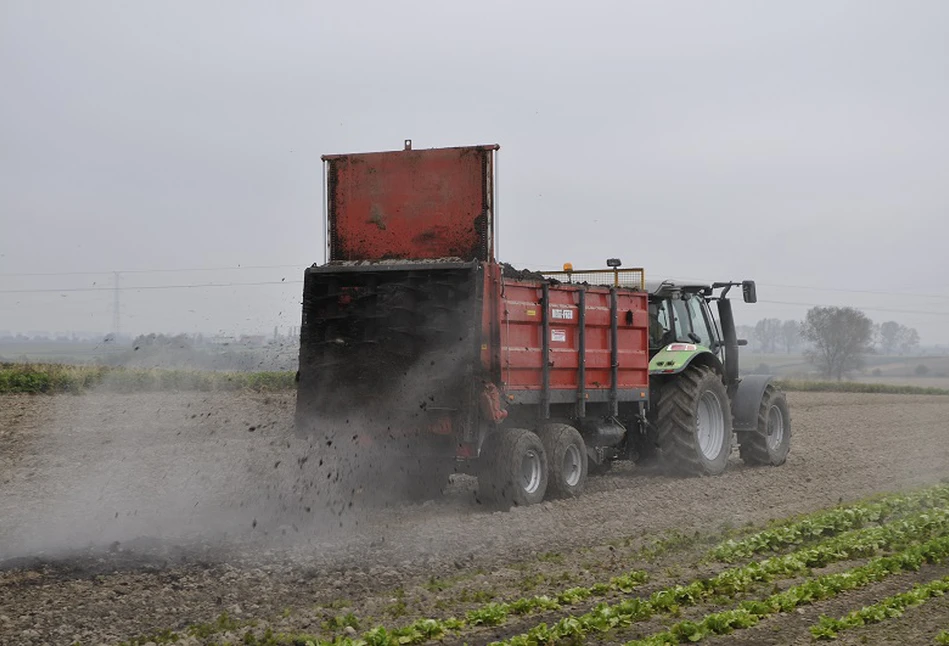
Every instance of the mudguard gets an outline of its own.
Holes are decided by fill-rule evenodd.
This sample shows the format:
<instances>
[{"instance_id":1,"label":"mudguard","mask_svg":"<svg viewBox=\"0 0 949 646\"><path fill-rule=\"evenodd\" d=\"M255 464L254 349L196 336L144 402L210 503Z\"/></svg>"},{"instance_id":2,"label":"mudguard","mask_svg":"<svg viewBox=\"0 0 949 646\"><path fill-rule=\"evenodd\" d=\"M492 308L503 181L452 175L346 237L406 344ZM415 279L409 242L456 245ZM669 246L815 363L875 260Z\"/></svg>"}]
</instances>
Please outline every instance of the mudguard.
<instances>
[{"instance_id":1,"label":"mudguard","mask_svg":"<svg viewBox=\"0 0 949 646\"><path fill-rule=\"evenodd\" d=\"M732 397L732 405L733 427L735 431L758 431L758 416L762 398L766 388L775 378L770 375L752 375L741 378Z\"/></svg>"},{"instance_id":2,"label":"mudguard","mask_svg":"<svg viewBox=\"0 0 949 646\"><path fill-rule=\"evenodd\" d=\"M678 374L694 363L706 365L723 375L723 367L718 357L707 348L697 344L676 342L667 345L654 356L649 364L650 375L657 376Z\"/></svg>"}]
</instances>

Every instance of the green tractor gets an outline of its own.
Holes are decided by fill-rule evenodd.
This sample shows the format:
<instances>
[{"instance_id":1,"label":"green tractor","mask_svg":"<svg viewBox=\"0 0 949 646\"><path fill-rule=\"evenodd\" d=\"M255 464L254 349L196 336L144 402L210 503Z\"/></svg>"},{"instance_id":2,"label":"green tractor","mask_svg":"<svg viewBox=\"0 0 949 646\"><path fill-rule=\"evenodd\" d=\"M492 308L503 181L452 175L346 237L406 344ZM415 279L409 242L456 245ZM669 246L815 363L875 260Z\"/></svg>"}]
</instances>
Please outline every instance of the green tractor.
<instances>
[{"instance_id":1,"label":"green tractor","mask_svg":"<svg viewBox=\"0 0 949 646\"><path fill-rule=\"evenodd\" d=\"M739 376L739 347L748 343L737 338L729 291L734 287L741 287L744 303L756 303L756 290L754 281L690 284L663 281L646 285L649 296L650 335L650 403L648 415L639 432L630 437L630 455L639 464L657 463L663 470L680 475L718 475L724 471L736 439L741 459L748 465L782 465L786 460L790 449L791 427L786 396L767 375ZM718 318L713 315L711 304L716 301Z\"/></svg>"}]
</instances>

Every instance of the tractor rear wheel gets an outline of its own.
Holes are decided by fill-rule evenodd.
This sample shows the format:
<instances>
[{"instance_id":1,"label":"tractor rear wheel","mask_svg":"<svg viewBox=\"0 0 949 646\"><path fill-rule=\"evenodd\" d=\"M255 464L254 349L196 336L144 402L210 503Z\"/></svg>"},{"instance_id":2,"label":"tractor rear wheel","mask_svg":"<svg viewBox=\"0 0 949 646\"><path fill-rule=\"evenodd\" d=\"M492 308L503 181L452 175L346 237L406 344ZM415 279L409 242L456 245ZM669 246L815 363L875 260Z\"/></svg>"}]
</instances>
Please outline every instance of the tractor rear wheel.
<instances>
[{"instance_id":1,"label":"tractor rear wheel","mask_svg":"<svg viewBox=\"0 0 949 646\"><path fill-rule=\"evenodd\" d=\"M538 429L538 434L544 446L548 463L548 491L550 497L563 498L576 497L582 493L588 473L588 460L585 443L578 430L567 424L554 423L545 425Z\"/></svg>"},{"instance_id":2,"label":"tractor rear wheel","mask_svg":"<svg viewBox=\"0 0 949 646\"><path fill-rule=\"evenodd\" d=\"M546 452L542 442L536 434L526 429L506 429L498 432L487 447L487 451L483 458L487 460L485 467L479 475L479 494L482 499L505 506L525 506L539 503L543 500L548 484L548 465Z\"/></svg>"},{"instance_id":3,"label":"tractor rear wheel","mask_svg":"<svg viewBox=\"0 0 949 646\"><path fill-rule=\"evenodd\" d=\"M707 366L691 366L661 387L657 411L657 442L665 466L675 473L683 475L719 475L725 470L731 449L732 433L732 420L730 404L725 386L718 374Z\"/></svg>"},{"instance_id":4,"label":"tractor rear wheel","mask_svg":"<svg viewBox=\"0 0 949 646\"><path fill-rule=\"evenodd\" d=\"M757 466L762 465L779 466L785 462L789 453L791 436L791 428L789 410L785 394L770 383L766 388L759 408L757 432L742 432L739 437L739 453L745 464Z\"/></svg>"}]
</instances>

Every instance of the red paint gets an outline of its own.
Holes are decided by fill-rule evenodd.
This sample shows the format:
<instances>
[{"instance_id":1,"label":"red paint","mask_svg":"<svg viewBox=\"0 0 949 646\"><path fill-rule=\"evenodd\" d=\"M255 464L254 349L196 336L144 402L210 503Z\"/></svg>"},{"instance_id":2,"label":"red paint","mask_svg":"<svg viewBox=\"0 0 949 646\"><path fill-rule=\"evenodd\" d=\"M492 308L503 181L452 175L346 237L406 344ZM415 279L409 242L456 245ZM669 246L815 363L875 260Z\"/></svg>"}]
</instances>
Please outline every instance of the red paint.
<instances>
[{"instance_id":1,"label":"red paint","mask_svg":"<svg viewBox=\"0 0 949 646\"><path fill-rule=\"evenodd\" d=\"M543 342L542 335L542 284L538 281L503 279L503 291L498 283L500 271L486 271L486 281L483 322L486 337L482 344L482 363L486 369L490 369L492 354L500 368L500 381L505 393L542 389ZM551 388L576 392L579 384L579 286L562 284L549 286L549 313L551 337L549 356ZM618 293L618 389L648 389L648 295L644 292L620 289ZM586 290L585 323L586 332L585 381L587 391L609 390L611 378L610 311L610 293L608 288L588 286ZM493 347L487 335L493 317L500 332L500 345ZM569 313L570 318L555 318L555 310Z\"/></svg>"},{"instance_id":2,"label":"red paint","mask_svg":"<svg viewBox=\"0 0 949 646\"><path fill-rule=\"evenodd\" d=\"M490 260L493 256L492 196L493 192L493 153L499 147L491 145L466 147L323 156L328 165L328 214L330 237L330 260L345 261L364 260L460 258L464 260Z\"/></svg>"},{"instance_id":3,"label":"red paint","mask_svg":"<svg viewBox=\"0 0 949 646\"><path fill-rule=\"evenodd\" d=\"M409 285L429 270L470 268L473 284L462 274L451 287L459 303L471 293L477 298L473 310L455 310L472 317L463 327L481 353L459 369L467 382L451 413L435 412L405 434L456 434L458 457L475 457L478 447L470 443L484 426L502 423L512 409L512 395L542 391L544 363L550 365L549 382L551 390L567 394L559 402L571 402L580 389L579 368L585 365L585 391L600 394L611 390L612 366L610 288L585 285L585 355L580 357L580 285L548 283L549 303L542 303L544 280L505 277L493 255L493 158L497 146L470 147L328 156L328 211L331 261L369 261L369 266L322 267L319 274L333 276L329 282L312 279L314 293L305 296L304 331L319 330L320 321L339 318L373 292L375 282L358 280L359 272L380 273L373 265L381 265L388 284L404 280ZM646 292L618 288L618 390L644 397L648 387L648 298ZM321 349L324 339L314 338L301 344L301 380L310 396L321 388L320 364L328 355ZM544 357L544 306L549 324L549 354ZM396 260L425 260L429 262L402 270ZM445 260L450 257L474 262L468 266ZM346 402L346 389L336 387L341 397ZM320 288L332 295L321 301ZM299 395L298 406L309 400Z\"/></svg>"}]
</instances>

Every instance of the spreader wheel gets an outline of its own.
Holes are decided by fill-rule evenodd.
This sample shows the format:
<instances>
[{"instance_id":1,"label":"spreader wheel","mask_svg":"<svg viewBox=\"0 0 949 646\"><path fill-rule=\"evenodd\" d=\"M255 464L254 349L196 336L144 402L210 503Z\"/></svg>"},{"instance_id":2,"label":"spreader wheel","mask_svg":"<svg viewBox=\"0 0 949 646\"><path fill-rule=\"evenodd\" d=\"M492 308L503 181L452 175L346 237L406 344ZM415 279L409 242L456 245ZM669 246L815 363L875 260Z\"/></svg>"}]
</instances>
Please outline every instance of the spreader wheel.
<instances>
[{"instance_id":1,"label":"spreader wheel","mask_svg":"<svg viewBox=\"0 0 949 646\"><path fill-rule=\"evenodd\" d=\"M588 460L585 443L578 430L567 424L554 423L545 425L538 429L538 434L544 446L548 462L548 498L567 498L579 496L583 491L588 473Z\"/></svg>"},{"instance_id":2,"label":"spreader wheel","mask_svg":"<svg viewBox=\"0 0 949 646\"><path fill-rule=\"evenodd\" d=\"M546 451L542 442L536 434L526 429L503 429L488 443L487 452L481 459L486 461L485 467L479 475L479 497L484 500L507 506L525 506L539 503L543 500L548 484L548 467Z\"/></svg>"}]
</instances>

